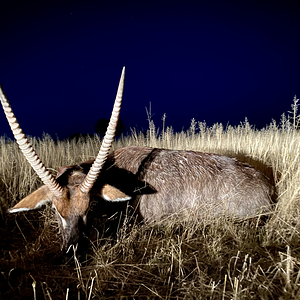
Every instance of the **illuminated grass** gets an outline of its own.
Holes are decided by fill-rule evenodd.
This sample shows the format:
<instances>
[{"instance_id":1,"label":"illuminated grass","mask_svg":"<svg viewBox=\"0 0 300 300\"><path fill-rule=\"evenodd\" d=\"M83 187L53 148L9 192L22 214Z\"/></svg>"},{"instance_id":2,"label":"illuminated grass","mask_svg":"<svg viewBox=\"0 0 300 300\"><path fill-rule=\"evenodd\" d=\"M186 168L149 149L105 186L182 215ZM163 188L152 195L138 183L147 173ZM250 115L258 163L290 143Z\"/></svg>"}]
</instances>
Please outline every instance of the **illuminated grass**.
<instances>
[{"instance_id":1,"label":"illuminated grass","mask_svg":"<svg viewBox=\"0 0 300 300\"><path fill-rule=\"evenodd\" d=\"M283 116L281 124L272 123L263 130L257 131L246 121L235 127L224 127L220 123L208 128L205 123L191 122L191 129L177 134L170 128L157 129L149 118L149 131L144 134L133 130L131 135L120 139L114 143L114 149L129 145L143 145L176 149L187 149L229 155L250 163L271 178L275 183L278 196L273 215L267 220L249 220L237 223L221 218L209 223L204 220L189 225L174 223L167 227L142 225L133 223L126 219L117 232L109 233L108 222L102 226L100 221L94 220L89 238L91 242L84 253L79 254L72 248L67 255L62 255L60 248L61 241L53 215L49 208L42 211L8 215L6 210L41 185L40 180L25 160L15 143L0 137L0 220L1 224L0 255L0 299L7 299L280 299L299 299L300 295L300 226L299 222L300 158L300 136L298 129L297 99L294 99L291 118ZM60 167L73 164L94 158L99 149L101 142L97 136L67 141L54 141L48 135L40 139L31 139L34 147L44 163L55 174Z\"/></svg>"}]
</instances>

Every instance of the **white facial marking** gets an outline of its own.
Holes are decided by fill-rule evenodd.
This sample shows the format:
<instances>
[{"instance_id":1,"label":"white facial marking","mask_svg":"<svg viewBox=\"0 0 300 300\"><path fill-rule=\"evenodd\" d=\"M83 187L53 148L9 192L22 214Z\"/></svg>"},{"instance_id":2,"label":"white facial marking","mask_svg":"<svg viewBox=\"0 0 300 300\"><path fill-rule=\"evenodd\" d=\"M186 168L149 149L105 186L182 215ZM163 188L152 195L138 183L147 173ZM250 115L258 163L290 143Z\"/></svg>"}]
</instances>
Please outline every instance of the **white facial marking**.
<instances>
[{"instance_id":1,"label":"white facial marking","mask_svg":"<svg viewBox=\"0 0 300 300\"><path fill-rule=\"evenodd\" d=\"M62 223L64 230L67 226L67 223L65 219L66 218L63 218L56 208L54 204L52 207L55 208L56 211L60 218L62 222Z\"/></svg>"},{"instance_id":2,"label":"white facial marking","mask_svg":"<svg viewBox=\"0 0 300 300\"><path fill-rule=\"evenodd\" d=\"M67 226L67 223L65 219L58 213L59 217L60 216L64 230Z\"/></svg>"}]
</instances>

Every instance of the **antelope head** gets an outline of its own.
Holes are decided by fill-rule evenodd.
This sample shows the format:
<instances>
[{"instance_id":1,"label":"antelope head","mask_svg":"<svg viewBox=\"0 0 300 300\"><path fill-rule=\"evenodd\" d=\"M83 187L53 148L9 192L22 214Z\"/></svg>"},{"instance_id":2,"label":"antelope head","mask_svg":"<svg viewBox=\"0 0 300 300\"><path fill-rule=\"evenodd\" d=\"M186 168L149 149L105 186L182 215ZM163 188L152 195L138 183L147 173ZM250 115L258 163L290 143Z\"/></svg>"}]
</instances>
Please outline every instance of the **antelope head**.
<instances>
[{"instance_id":1,"label":"antelope head","mask_svg":"<svg viewBox=\"0 0 300 300\"><path fill-rule=\"evenodd\" d=\"M6 116L15 138L19 146L25 157L45 185L26 197L9 210L10 213L35 209L40 207L47 202L51 202L58 218L63 239L63 243L62 247L66 249L72 244L77 242L80 236L82 229L86 224L88 210L90 202L90 192L105 162L112 145L120 112L124 85L125 68L124 66L121 76L115 101L109 124L99 152L95 160L87 174L79 170L73 170L69 176L66 184L61 184L60 175L62 178L65 170L60 172L58 177L56 178L49 172L39 158L20 127L8 101L0 87L0 100ZM102 188L100 193L105 200L128 200L131 198L119 190L109 185L105 184Z\"/></svg>"}]
</instances>

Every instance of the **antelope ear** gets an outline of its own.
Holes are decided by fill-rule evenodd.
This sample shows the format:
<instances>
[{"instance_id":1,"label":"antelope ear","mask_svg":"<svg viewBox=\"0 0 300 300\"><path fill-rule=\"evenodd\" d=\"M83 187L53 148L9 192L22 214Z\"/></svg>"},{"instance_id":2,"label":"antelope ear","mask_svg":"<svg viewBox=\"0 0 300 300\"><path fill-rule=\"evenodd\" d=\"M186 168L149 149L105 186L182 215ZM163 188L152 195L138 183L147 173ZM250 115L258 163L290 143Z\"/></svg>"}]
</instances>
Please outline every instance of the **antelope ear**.
<instances>
[{"instance_id":1,"label":"antelope ear","mask_svg":"<svg viewBox=\"0 0 300 300\"><path fill-rule=\"evenodd\" d=\"M24 211L37 209L50 202L52 202L52 198L53 194L52 194L47 186L44 185L23 199L12 208L9 209L8 212L13 213Z\"/></svg>"},{"instance_id":2,"label":"antelope ear","mask_svg":"<svg viewBox=\"0 0 300 300\"><path fill-rule=\"evenodd\" d=\"M101 197L106 200L109 201L114 202L118 202L127 201L131 199L132 198L118 189L108 184L105 184L101 190Z\"/></svg>"}]
</instances>

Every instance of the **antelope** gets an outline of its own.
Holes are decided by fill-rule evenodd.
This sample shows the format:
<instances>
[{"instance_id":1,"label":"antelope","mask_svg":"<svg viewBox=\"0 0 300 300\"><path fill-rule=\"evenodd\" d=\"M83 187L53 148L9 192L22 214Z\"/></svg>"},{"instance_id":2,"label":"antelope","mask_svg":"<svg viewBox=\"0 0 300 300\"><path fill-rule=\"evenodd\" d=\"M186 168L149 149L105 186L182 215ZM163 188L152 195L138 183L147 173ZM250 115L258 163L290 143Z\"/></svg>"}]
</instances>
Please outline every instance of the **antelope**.
<instances>
[{"instance_id":1,"label":"antelope","mask_svg":"<svg viewBox=\"0 0 300 300\"><path fill-rule=\"evenodd\" d=\"M210 214L214 218L224 215L229 217L241 219L271 212L271 199L274 194L274 188L267 177L262 173L251 166L236 159L209 153L179 150L171 150L147 147L129 146L116 150L109 154L115 133L121 106L124 84L125 68L124 66L121 76L109 124L98 154L95 160L61 168L56 177L49 172L39 158L20 127L8 101L1 88L0 93L0 99L6 116L19 147L30 164L44 184L34 192L23 199L8 211L12 213L37 209L47 202L51 203L57 217L63 240L61 249L66 249L71 245L77 243L86 225L90 203L97 198L104 202L128 202L132 205L139 220L150 223L163 222L171 218L180 219L189 218L200 220Z\"/></svg>"}]
</instances>

